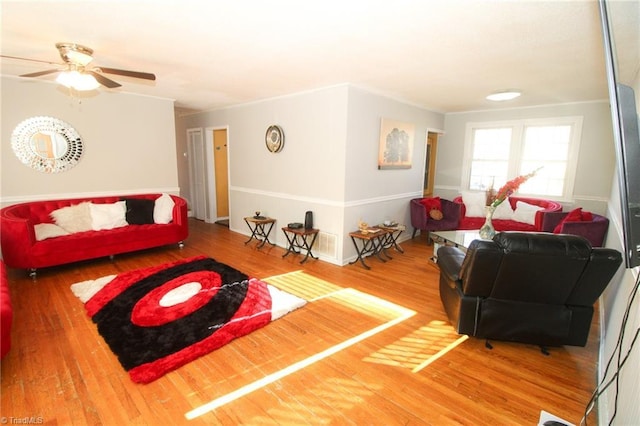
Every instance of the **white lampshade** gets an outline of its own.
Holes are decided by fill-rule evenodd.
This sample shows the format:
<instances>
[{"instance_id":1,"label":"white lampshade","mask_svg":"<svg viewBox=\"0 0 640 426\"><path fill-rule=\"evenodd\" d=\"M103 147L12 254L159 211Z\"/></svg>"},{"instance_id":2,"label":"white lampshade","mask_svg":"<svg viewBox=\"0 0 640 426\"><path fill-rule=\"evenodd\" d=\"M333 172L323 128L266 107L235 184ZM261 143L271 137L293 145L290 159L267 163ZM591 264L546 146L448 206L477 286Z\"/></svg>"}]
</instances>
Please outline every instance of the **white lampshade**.
<instances>
[{"instance_id":1,"label":"white lampshade","mask_svg":"<svg viewBox=\"0 0 640 426\"><path fill-rule=\"evenodd\" d=\"M92 75L82 73L75 71L67 71L61 72L59 76L56 79L57 82L65 86L65 87L72 88L78 91L87 91L97 89L100 85L97 81Z\"/></svg>"}]
</instances>

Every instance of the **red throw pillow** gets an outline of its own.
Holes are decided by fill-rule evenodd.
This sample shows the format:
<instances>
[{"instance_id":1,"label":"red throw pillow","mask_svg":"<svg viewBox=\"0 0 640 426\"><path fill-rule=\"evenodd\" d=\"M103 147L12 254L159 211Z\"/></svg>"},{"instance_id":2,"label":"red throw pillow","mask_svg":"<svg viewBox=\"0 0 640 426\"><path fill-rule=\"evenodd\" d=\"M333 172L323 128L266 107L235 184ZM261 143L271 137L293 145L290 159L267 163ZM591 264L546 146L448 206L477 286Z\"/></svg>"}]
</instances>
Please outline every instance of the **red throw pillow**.
<instances>
[{"instance_id":1,"label":"red throw pillow","mask_svg":"<svg viewBox=\"0 0 640 426\"><path fill-rule=\"evenodd\" d=\"M591 212L582 212L582 208L576 208L568 213L565 217L554 229L553 233L557 234L561 232L562 225L566 222L574 222L591 221L593 220L593 216Z\"/></svg>"},{"instance_id":2,"label":"red throw pillow","mask_svg":"<svg viewBox=\"0 0 640 426\"><path fill-rule=\"evenodd\" d=\"M440 197L434 197L430 198L424 198L419 201L425 208L430 218L434 220L441 220L443 216L441 209L441 202Z\"/></svg>"},{"instance_id":3,"label":"red throw pillow","mask_svg":"<svg viewBox=\"0 0 640 426\"><path fill-rule=\"evenodd\" d=\"M430 198L424 198L420 200L420 203L426 208L427 212L429 212L434 209L439 210L441 210L441 202L440 197L434 197Z\"/></svg>"}]
</instances>

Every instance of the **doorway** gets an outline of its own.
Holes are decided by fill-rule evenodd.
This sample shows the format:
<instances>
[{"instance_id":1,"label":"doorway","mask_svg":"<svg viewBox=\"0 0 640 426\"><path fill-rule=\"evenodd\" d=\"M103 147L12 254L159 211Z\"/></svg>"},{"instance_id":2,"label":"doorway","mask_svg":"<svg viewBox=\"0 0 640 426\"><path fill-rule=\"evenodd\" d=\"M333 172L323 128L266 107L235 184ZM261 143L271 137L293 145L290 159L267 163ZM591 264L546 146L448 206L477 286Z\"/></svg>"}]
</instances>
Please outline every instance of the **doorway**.
<instances>
[{"instance_id":1,"label":"doorway","mask_svg":"<svg viewBox=\"0 0 640 426\"><path fill-rule=\"evenodd\" d=\"M227 129L213 129L213 161L215 185L216 213L216 223L225 221L228 226L229 212L229 200L228 177L228 146Z\"/></svg>"},{"instance_id":2,"label":"doorway","mask_svg":"<svg viewBox=\"0 0 640 426\"><path fill-rule=\"evenodd\" d=\"M205 150L204 148L203 133L201 129L187 129L187 143L190 191L190 210L195 218L201 220L206 220L207 214L207 203Z\"/></svg>"},{"instance_id":3,"label":"doorway","mask_svg":"<svg viewBox=\"0 0 640 426\"><path fill-rule=\"evenodd\" d=\"M187 130L187 144L190 187L190 210L194 217L209 223L223 221L228 225L229 213L228 164L228 128L210 128L205 129L195 128Z\"/></svg>"},{"instance_id":4,"label":"doorway","mask_svg":"<svg viewBox=\"0 0 640 426\"><path fill-rule=\"evenodd\" d=\"M426 148L425 167L423 186L423 197L433 197L434 188L436 161L437 146L439 135L439 133L428 131L427 134Z\"/></svg>"}]
</instances>

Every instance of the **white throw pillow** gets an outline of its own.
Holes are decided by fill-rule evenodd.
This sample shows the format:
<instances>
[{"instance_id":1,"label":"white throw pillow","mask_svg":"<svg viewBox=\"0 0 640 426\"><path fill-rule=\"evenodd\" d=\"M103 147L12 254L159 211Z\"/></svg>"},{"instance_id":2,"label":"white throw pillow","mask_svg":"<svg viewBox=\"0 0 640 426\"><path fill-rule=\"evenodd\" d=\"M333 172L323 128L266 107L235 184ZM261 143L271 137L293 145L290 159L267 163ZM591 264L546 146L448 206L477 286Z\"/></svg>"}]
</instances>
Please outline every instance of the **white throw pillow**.
<instances>
[{"instance_id":1,"label":"white throw pillow","mask_svg":"<svg viewBox=\"0 0 640 426\"><path fill-rule=\"evenodd\" d=\"M497 206L495 210L493 215L493 219L506 220L512 220L513 218L514 212L512 208L508 199L505 199L502 203Z\"/></svg>"},{"instance_id":2,"label":"white throw pillow","mask_svg":"<svg viewBox=\"0 0 640 426\"><path fill-rule=\"evenodd\" d=\"M58 209L51 212L50 215L56 224L65 230L70 233L87 231L92 229L92 221L90 209L91 203L87 201L74 205Z\"/></svg>"},{"instance_id":3,"label":"white throw pillow","mask_svg":"<svg viewBox=\"0 0 640 426\"><path fill-rule=\"evenodd\" d=\"M128 225L125 217L126 215L126 202L124 201L108 204L91 204L90 207L92 222L92 230L104 230L111 229Z\"/></svg>"},{"instance_id":4,"label":"white throw pillow","mask_svg":"<svg viewBox=\"0 0 640 426\"><path fill-rule=\"evenodd\" d=\"M171 222L173 217L173 210L175 203L169 194L163 193L159 198L155 200L154 213L153 211L154 222L158 224L167 224Z\"/></svg>"},{"instance_id":5,"label":"white throw pillow","mask_svg":"<svg viewBox=\"0 0 640 426\"><path fill-rule=\"evenodd\" d=\"M51 223L42 223L34 225L35 236L37 241L41 241L45 239L50 238L66 235L69 235L70 233L61 227L55 224Z\"/></svg>"},{"instance_id":6,"label":"white throw pillow","mask_svg":"<svg viewBox=\"0 0 640 426\"><path fill-rule=\"evenodd\" d=\"M465 217L485 217L486 215L485 211L486 203L486 194L483 192L461 192L463 202L465 206Z\"/></svg>"},{"instance_id":7,"label":"white throw pillow","mask_svg":"<svg viewBox=\"0 0 640 426\"><path fill-rule=\"evenodd\" d=\"M543 207L537 206L520 201L516 201L516 208L513 215L513 220L516 221L526 223L531 225L535 225L535 220L536 212L545 208Z\"/></svg>"}]
</instances>

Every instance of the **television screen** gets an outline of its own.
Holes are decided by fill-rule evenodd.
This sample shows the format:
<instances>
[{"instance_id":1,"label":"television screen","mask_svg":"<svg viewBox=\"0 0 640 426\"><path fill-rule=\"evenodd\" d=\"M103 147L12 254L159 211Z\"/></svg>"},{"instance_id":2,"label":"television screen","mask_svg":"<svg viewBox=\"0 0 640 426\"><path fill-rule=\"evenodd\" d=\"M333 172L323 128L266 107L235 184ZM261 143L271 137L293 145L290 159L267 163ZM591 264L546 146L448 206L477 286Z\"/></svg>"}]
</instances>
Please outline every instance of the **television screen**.
<instances>
[{"instance_id":1,"label":"television screen","mask_svg":"<svg viewBox=\"0 0 640 426\"><path fill-rule=\"evenodd\" d=\"M640 48L629 51L615 51L615 38L635 37L636 45L640 45L639 29L637 25L629 25L624 20L637 14L638 3L634 2L611 2L600 0L600 5L607 73L617 165L618 185L620 192L621 219L623 230L624 257L627 268L640 266L640 128L636 102L636 96L632 85L640 86L638 63ZM630 6L631 10L624 10Z\"/></svg>"}]
</instances>

